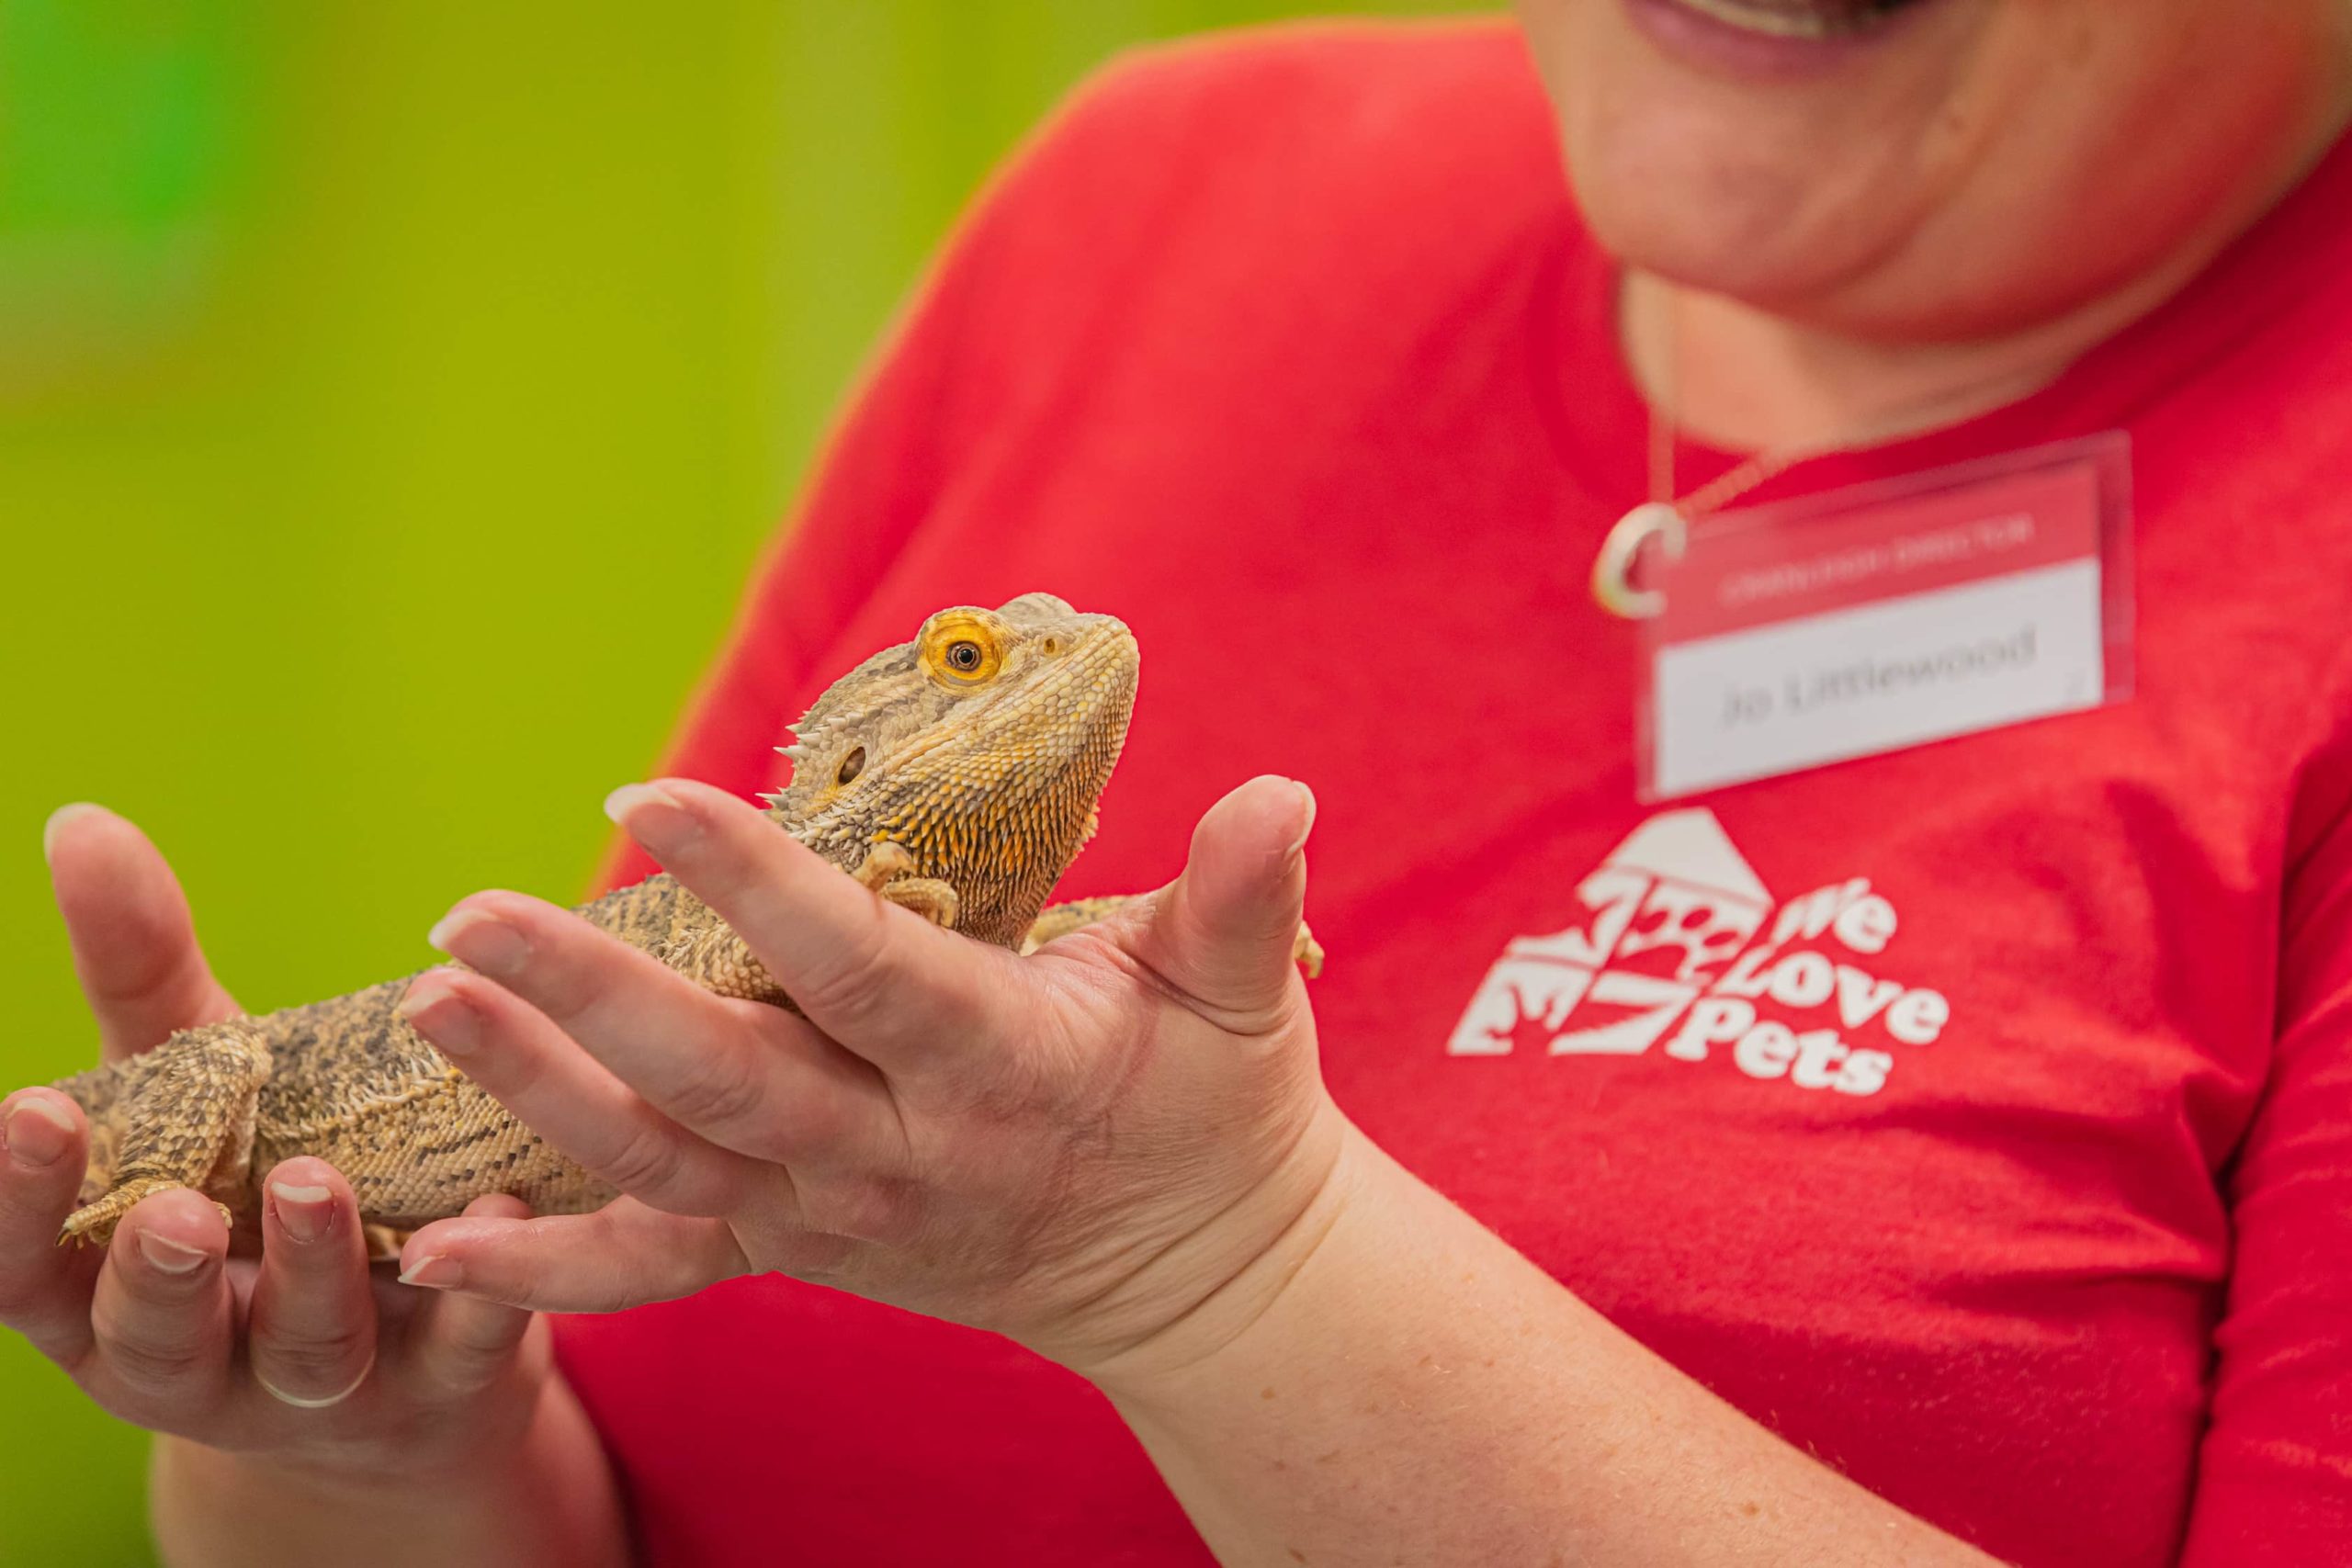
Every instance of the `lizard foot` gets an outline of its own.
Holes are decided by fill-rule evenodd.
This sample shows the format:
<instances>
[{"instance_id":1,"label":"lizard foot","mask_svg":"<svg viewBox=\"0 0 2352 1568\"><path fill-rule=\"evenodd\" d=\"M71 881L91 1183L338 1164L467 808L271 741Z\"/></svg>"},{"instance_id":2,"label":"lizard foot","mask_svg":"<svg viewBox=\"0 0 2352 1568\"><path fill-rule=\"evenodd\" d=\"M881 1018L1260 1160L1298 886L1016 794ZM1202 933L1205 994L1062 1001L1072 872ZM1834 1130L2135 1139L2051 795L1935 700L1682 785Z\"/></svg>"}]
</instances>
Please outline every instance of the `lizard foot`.
<instances>
[{"instance_id":1,"label":"lizard foot","mask_svg":"<svg viewBox=\"0 0 2352 1568\"><path fill-rule=\"evenodd\" d=\"M1054 906L1042 910L1018 949L1022 954L1029 954L1057 939L1138 903L1149 894L1091 897ZM1326 953L1303 920L1295 938L1293 957L1310 980L1321 976Z\"/></svg>"},{"instance_id":2,"label":"lizard foot","mask_svg":"<svg viewBox=\"0 0 2352 1568\"><path fill-rule=\"evenodd\" d=\"M362 1231L370 1264L398 1260L407 1239L413 1231L376 1224L363 1224Z\"/></svg>"},{"instance_id":3,"label":"lizard foot","mask_svg":"<svg viewBox=\"0 0 2352 1568\"><path fill-rule=\"evenodd\" d=\"M884 884L877 891L885 899L908 908L944 929L954 929L960 908L959 897L952 886L944 881L932 878L908 877Z\"/></svg>"},{"instance_id":4,"label":"lizard foot","mask_svg":"<svg viewBox=\"0 0 2352 1568\"><path fill-rule=\"evenodd\" d=\"M1295 940L1294 949L1294 961L1301 965L1306 977L1311 980L1319 977L1325 963L1325 952L1313 936L1307 925L1302 920Z\"/></svg>"},{"instance_id":5,"label":"lizard foot","mask_svg":"<svg viewBox=\"0 0 2352 1568\"><path fill-rule=\"evenodd\" d=\"M880 840L871 846L860 864L851 874L854 879L870 890L877 891L893 880L910 876L916 866L915 857L904 845L889 840Z\"/></svg>"},{"instance_id":6,"label":"lizard foot","mask_svg":"<svg viewBox=\"0 0 2352 1568\"><path fill-rule=\"evenodd\" d=\"M1080 899L1050 907L1040 912L1018 949L1025 956L1064 935L1091 924L1127 906L1136 905L1149 895L1122 895Z\"/></svg>"},{"instance_id":7,"label":"lizard foot","mask_svg":"<svg viewBox=\"0 0 2352 1568\"><path fill-rule=\"evenodd\" d=\"M184 1187L186 1183L159 1177L138 1177L118 1186L68 1217L61 1231L59 1244L107 1246L118 1224L134 1204L152 1193ZM234 1224L233 1213L227 1206L214 1202L225 1224Z\"/></svg>"},{"instance_id":8,"label":"lizard foot","mask_svg":"<svg viewBox=\"0 0 2352 1568\"><path fill-rule=\"evenodd\" d=\"M944 929L954 929L960 911L960 901L953 886L943 880L918 876L916 856L902 844L884 839L874 843L858 867L852 874L855 880L886 899L908 908Z\"/></svg>"}]
</instances>

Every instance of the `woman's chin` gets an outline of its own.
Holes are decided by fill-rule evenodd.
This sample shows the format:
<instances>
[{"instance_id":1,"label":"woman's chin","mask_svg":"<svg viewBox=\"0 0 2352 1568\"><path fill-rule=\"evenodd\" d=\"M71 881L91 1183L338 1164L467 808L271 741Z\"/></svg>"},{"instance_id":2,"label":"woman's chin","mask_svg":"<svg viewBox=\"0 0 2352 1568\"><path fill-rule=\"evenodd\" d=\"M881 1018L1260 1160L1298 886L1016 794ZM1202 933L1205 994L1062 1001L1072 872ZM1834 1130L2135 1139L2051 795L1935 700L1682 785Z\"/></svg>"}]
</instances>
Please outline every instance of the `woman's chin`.
<instances>
[{"instance_id":1,"label":"woman's chin","mask_svg":"<svg viewBox=\"0 0 2352 1568\"><path fill-rule=\"evenodd\" d=\"M1681 287L1728 297L1758 308L1809 319L1830 310L1856 280L1907 246L1917 214L1915 193L1862 178L1842 200L1804 200L1801 186L1771 178L1765 172L1729 188L1699 174L1680 178L1645 160L1601 161L1577 170L1578 201L1586 224L1600 246L1623 265Z\"/></svg>"},{"instance_id":2,"label":"woman's chin","mask_svg":"<svg viewBox=\"0 0 2352 1568\"><path fill-rule=\"evenodd\" d=\"M1642 7L1686 6L1690 0L1597 0L1576 13L1583 37L1564 39L1560 54L1563 80L1556 84L1565 151L1579 209L1602 245L1629 263L1676 281L1772 309L1817 296L1905 247L1914 230L1965 175L1969 140L1950 60L1920 47L1960 19L1965 0L1922 0L1861 41L1869 58L1809 78L1731 85L1630 36L1625 17ZM1946 20L1931 30L1906 25L1915 13ZM1835 40L1794 40L1801 49L1834 49Z\"/></svg>"}]
</instances>

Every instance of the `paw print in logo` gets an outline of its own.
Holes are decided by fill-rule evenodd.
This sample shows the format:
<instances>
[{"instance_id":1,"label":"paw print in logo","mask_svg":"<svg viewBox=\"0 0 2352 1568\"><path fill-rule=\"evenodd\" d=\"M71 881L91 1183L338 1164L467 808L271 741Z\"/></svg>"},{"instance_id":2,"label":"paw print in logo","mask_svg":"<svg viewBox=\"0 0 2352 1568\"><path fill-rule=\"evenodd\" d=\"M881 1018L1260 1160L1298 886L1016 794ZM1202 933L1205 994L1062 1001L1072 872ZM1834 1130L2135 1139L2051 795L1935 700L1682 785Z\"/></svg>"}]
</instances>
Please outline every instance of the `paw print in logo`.
<instances>
[{"instance_id":1,"label":"paw print in logo","mask_svg":"<svg viewBox=\"0 0 2352 1568\"><path fill-rule=\"evenodd\" d=\"M1765 911L1744 901L1727 899L1716 890L1659 879L1617 946L1611 968L1670 978L1685 984L1699 984L1737 955L1759 928Z\"/></svg>"}]
</instances>

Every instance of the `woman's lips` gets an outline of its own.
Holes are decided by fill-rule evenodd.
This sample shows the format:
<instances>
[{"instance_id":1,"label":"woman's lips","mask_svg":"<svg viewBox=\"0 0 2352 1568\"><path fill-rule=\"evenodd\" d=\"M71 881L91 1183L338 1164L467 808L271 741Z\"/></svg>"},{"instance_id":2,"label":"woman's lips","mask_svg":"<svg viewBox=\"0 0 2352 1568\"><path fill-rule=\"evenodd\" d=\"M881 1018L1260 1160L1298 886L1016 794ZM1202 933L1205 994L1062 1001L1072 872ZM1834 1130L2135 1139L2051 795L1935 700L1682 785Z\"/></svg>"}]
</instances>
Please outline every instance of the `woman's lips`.
<instances>
[{"instance_id":1,"label":"woman's lips","mask_svg":"<svg viewBox=\"0 0 2352 1568\"><path fill-rule=\"evenodd\" d=\"M1838 37L1869 29L1900 8L1903 0L1675 0L1680 5L1724 24L1770 36L1817 39Z\"/></svg>"},{"instance_id":2,"label":"woman's lips","mask_svg":"<svg viewBox=\"0 0 2352 1568\"><path fill-rule=\"evenodd\" d=\"M1833 68L1899 31L1913 13L1932 8L1937 0L1625 0L1626 9L1637 28L1666 53L1704 69L1738 76L1773 78L1806 75Z\"/></svg>"}]
</instances>

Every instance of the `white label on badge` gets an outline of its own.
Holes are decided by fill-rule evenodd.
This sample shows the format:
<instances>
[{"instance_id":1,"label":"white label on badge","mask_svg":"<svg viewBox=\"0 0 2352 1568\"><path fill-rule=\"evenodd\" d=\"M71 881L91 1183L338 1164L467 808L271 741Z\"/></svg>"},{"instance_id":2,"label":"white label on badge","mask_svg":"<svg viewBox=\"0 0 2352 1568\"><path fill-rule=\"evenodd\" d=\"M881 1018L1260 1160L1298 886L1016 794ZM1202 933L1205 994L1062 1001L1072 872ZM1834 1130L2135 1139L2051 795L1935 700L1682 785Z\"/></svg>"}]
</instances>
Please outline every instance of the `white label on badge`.
<instances>
[{"instance_id":1,"label":"white label on badge","mask_svg":"<svg viewBox=\"0 0 2352 1568\"><path fill-rule=\"evenodd\" d=\"M2098 707L2107 697L2100 561L2095 557L1667 646L1656 654L1654 791L1660 798L1766 777L2035 718Z\"/></svg>"}]
</instances>

